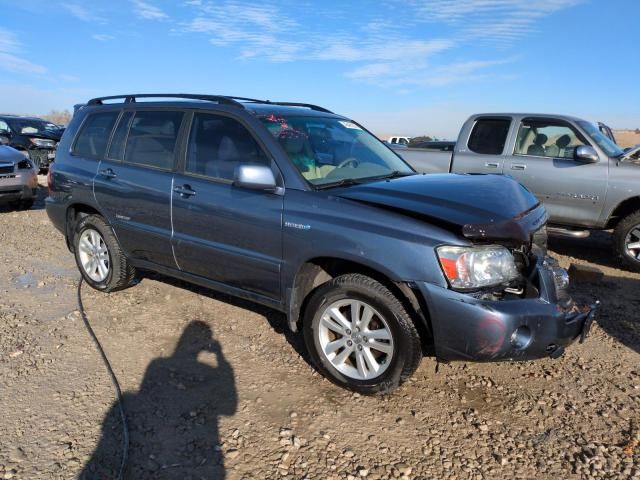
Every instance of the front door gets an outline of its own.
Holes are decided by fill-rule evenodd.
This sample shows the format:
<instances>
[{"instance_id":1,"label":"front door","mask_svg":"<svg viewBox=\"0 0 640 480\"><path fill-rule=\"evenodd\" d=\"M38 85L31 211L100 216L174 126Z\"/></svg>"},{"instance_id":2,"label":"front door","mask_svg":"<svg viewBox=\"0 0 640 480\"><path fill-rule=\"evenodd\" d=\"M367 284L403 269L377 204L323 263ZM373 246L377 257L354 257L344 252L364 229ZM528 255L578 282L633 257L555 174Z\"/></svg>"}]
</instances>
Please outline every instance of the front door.
<instances>
[{"instance_id":1,"label":"front door","mask_svg":"<svg viewBox=\"0 0 640 480\"><path fill-rule=\"evenodd\" d=\"M581 226L591 224L599 217L604 205L608 174L608 158L602 158L596 163L584 163L575 159L575 149L581 145L589 145L586 138L570 124L556 119L526 118L521 122L515 144L513 154L505 164L504 173L512 176L535 194L544 204L550 216L550 223Z\"/></svg>"},{"instance_id":2,"label":"front door","mask_svg":"<svg viewBox=\"0 0 640 480\"><path fill-rule=\"evenodd\" d=\"M242 163L267 165L271 163L263 149L240 122L230 117L208 113L194 113L183 170L175 175L172 190L173 245L179 268L185 272L274 299L280 299L280 272L282 264L282 225L283 197L277 194L240 188L233 185L235 168Z\"/></svg>"}]
</instances>

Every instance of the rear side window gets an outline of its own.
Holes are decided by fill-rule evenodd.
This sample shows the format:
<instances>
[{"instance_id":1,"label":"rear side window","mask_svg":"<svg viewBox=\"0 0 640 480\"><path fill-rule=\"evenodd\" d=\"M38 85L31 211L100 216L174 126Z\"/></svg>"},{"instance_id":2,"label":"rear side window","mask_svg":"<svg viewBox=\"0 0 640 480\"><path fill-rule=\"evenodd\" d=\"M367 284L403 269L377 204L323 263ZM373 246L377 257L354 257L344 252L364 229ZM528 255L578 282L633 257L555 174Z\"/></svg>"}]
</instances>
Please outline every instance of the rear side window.
<instances>
[{"instance_id":1,"label":"rear side window","mask_svg":"<svg viewBox=\"0 0 640 480\"><path fill-rule=\"evenodd\" d=\"M173 168L176 144L183 116L183 112L167 111L141 111L136 113L131 123L127 139L124 158L125 162L168 170Z\"/></svg>"},{"instance_id":2,"label":"rear side window","mask_svg":"<svg viewBox=\"0 0 640 480\"><path fill-rule=\"evenodd\" d=\"M133 114L133 112L125 112L120 118L110 145L109 150L108 158L116 160L123 160L125 143Z\"/></svg>"},{"instance_id":3,"label":"rear side window","mask_svg":"<svg viewBox=\"0 0 640 480\"><path fill-rule=\"evenodd\" d=\"M94 158L102 158L105 154L109 138L119 113L118 111L112 111L100 113L90 114L83 124L78 134L73 151L75 155Z\"/></svg>"},{"instance_id":4,"label":"rear side window","mask_svg":"<svg viewBox=\"0 0 640 480\"><path fill-rule=\"evenodd\" d=\"M511 122L510 119L479 119L475 123L468 142L468 148L472 151L476 153L494 155L499 155L503 152Z\"/></svg>"}]
</instances>

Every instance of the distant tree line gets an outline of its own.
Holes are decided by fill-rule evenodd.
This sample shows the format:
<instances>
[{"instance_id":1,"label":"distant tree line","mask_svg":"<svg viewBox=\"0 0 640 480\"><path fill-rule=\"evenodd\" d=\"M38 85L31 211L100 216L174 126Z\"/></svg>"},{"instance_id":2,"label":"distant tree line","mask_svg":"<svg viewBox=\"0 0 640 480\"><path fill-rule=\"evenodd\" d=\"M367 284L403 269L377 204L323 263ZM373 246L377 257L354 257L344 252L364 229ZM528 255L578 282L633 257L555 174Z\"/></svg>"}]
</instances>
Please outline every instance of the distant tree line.
<instances>
[{"instance_id":1,"label":"distant tree line","mask_svg":"<svg viewBox=\"0 0 640 480\"><path fill-rule=\"evenodd\" d=\"M68 109L63 110L52 110L47 114L42 117L52 123L59 125L67 125L71 119L72 115Z\"/></svg>"}]
</instances>

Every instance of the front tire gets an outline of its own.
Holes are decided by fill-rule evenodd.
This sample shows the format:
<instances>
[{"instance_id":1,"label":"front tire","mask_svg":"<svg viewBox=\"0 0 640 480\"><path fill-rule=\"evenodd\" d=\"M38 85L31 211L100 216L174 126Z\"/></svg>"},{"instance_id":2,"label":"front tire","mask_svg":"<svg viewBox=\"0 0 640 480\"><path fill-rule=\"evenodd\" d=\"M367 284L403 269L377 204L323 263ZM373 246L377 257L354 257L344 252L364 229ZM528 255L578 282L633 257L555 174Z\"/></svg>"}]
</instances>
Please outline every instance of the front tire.
<instances>
[{"instance_id":1,"label":"front tire","mask_svg":"<svg viewBox=\"0 0 640 480\"><path fill-rule=\"evenodd\" d=\"M640 271L640 210L625 217L616 227L614 231L614 242L617 256L625 267L636 272Z\"/></svg>"},{"instance_id":2,"label":"front tire","mask_svg":"<svg viewBox=\"0 0 640 480\"><path fill-rule=\"evenodd\" d=\"M111 228L100 215L88 215L77 224L73 240L76 263L85 281L93 288L105 292L113 292L127 288L135 284L136 270L128 262Z\"/></svg>"},{"instance_id":3,"label":"front tire","mask_svg":"<svg viewBox=\"0 0 640 480\"><path fill-rule=\"evenodd\" d=\"M337 277L319 288L312 294L304 311L304 334L306 346L318 371L335 384L364 394L389 393L397 388L414 373L422 358L422 352L420 338L412 319L396 296L386 287L372 278L359 274L348 274Z\"/></svg>"}]
</instances>

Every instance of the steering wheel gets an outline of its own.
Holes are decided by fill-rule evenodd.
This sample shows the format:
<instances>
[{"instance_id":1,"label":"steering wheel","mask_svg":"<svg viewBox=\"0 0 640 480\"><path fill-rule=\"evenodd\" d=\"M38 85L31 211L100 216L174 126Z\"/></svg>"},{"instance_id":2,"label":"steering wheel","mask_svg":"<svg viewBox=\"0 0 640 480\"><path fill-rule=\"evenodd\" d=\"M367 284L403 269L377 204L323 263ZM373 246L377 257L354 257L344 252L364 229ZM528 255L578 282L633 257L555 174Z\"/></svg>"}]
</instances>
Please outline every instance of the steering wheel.
<instances>
[{"instance_id":1,"label":"steering wheel","mask_svg":"<svg viewBox=\"0 0 640 480\"><path fill-rule=\"evenodd\" d=\"M344 168L351 163L352 167L352 168L356 168L359 166L359 162L356 158L352 157L349 157L338 164L336 168L338 169L340 168Z\"/></svg>"}]
</instances>

